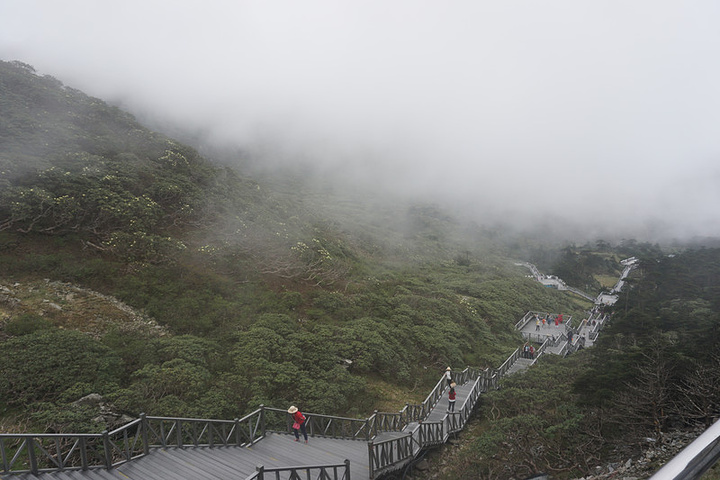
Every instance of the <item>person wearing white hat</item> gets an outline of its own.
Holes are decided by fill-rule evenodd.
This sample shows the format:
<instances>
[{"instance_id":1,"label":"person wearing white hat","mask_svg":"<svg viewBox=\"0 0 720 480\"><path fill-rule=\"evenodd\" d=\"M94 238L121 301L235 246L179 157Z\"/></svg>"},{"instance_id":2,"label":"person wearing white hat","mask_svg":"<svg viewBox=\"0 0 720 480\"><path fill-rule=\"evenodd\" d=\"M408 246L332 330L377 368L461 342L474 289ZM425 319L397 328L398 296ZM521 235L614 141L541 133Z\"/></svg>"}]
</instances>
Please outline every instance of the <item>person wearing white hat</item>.
<instances>
[{"instance_id":1,"label":"person wearing white hat","mask_svg":"<svg viewBox=\"0 0 720 480\"><path fill-rule=\"evenodd\" d=\"M452 375L451 377L452 370L450 366L448 366L444 375L443 376L447 381L448 387L452 382Z\"/></svg>"},{"instance_id":2,"label":"person wearing white hat","mask_svg":"<svg viewBox=\"0 0 720 480\"><path fill-rule=\"evenodd\" d=\"M288 409L288 413L292 415L294 422L293 426L292 426L295 437L295 442L299 441L299 433L303 433L302 434L306 443L308 443L308 437L305 423L307 418L299 410L296 406L292 406Z\"/></svg>"}]
</instances>

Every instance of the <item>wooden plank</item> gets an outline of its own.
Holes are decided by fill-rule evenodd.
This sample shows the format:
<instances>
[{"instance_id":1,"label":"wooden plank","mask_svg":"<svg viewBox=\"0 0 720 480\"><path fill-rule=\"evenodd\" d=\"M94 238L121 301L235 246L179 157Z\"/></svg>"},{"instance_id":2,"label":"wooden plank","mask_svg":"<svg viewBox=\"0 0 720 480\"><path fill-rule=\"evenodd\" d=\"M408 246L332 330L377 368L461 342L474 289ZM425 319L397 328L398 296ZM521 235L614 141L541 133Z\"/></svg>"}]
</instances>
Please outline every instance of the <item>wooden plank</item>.
<instances>
[{"instance_id":1,"label":"wooden plank","mask_svg":"<svg viewBox=\"0 0 720 480\"><path fill-rule=\"evenodd\" d=\"M173 456L176 462L192 466L195 468L208 473L213 478L239 478L243 479L255 471L255 465L250 462L244 464L241 462L221 462L217 460L220 457L228 459L244 457L242 448L238 447L231 448L213 448L193 449L190 451L178 451L168 452L169 455Z\"/></svg>"},{"instance_id":2,"label":"wooden plank","mask_svg":"<svg viewBox=\"0 0 720 480\"><path fill-rule=\"evenodd\" d=\"M190 464L178 462L176 457L170 454L164 449L153 449L150 455L141 458L122 466L120 472L133 480L138 480L150 478L160 480L174 479L183 480L212 480L216 478ZM182 452L184 449L166 449L169 450L178 450Z\"/></svg>"}]
</instances>

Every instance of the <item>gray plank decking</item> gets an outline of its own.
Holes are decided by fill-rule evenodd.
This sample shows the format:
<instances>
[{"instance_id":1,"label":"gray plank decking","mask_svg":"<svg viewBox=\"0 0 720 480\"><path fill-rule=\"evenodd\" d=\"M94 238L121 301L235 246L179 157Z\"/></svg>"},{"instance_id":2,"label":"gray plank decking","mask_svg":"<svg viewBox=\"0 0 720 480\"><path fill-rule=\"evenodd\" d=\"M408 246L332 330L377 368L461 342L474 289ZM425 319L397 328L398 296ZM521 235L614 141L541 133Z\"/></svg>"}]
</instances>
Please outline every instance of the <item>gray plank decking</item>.
<instances>
[{"instance_id":1,"label":"gray plank decking","mask_svg":"<svg viewBox=\"0 0 720 480\"><path fill-rule=\"evenodd\" d=\"M141 480L243 480L256 471L256 466L262 465L267 468L325 464L342 464L346 458L350 461L352 479L369 479L368 444L363 441L311 437L307 445L303 441L295 442L293 435L277 434L271 433L251 447L218 447L214 448L202 447L153 449L149 455L130 461L111 470L99 469L84 471L69 471L38 474L0 475L1 479L16 480L104 480L108 479Z\"/></svg>"}]
</instances>

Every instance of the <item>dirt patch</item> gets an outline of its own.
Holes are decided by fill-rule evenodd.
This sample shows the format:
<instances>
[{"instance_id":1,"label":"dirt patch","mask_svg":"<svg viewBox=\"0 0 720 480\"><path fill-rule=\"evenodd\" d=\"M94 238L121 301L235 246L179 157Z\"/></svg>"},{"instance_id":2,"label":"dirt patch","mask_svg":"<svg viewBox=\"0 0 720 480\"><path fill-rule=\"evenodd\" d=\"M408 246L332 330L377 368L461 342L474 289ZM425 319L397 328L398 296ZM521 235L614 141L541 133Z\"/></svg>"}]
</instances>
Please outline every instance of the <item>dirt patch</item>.
<instances>
[{"instance_id":1,"label":"dirt patch","mask_svg":"<svg viewBox=\"0 0 720 480\"><path fill-rule=\"evenodd\" d=\"M114 330L146 336L163 336L168 334L166 328L158 324L155 320L125 304L113 297L67 283L45 279L36 281L14 282L0 278L0 333L4 332L5 325L14 320L28 314L40 316L60 328L77 330L99 338L109 331Z\"/></svg>"}]
</instances>

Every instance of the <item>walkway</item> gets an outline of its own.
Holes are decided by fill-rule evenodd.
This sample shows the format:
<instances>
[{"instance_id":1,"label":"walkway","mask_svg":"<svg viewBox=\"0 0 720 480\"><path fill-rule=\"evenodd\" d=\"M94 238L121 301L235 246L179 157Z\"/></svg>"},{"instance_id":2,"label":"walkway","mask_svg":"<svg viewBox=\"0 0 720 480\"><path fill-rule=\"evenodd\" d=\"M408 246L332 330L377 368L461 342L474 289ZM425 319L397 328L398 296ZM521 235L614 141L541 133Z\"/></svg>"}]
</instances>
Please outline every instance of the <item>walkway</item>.
<instances>
[{"instance_id":1,"label":"walkway","mask_svg":"<svg viewBox=\"0 0 720 480\"><path fill-rule=\"evenodd\" d=\"M27 479L62 480L192 480L245 479L255 473L257 465L263 465L267 468L304 465L335 464L342 464L346 458L350 461L351 479L369 479L368 444L362 441L313 437L307 445L303 442L295 442L292 435L271 433L251 447L216 447L164 448L154 449L146 456L133 460L113 469L96 469L84 471L68 471L40 474L0 475L1 479L23 480Z\"/></svg>"},{"instance_id":2,"label":"walkway","mask_svg":"<svg viewBox=\"0 0 720 480\"><path fill-rule=\"evenodd\" d=\"M514 264L525 267L532 271L531 277L546 286L572 292L598 305L612 305L617 301L619 292L622 290L626 279L631 271L639 265L638 258L631 257L620 262L624 269L614 287L608 292L601 292L597 297L593 297L586 293L576 288L566 285L564 281L556 276L552 275L545 275L539 272L536 266L527 262L520 262Z\"/></svg>"},{"instance_id":3,"label":"walkway","mask_svg":"<svg viewBox=\"0 0 720 480\"><path fill-rule=\"evenodd\" d=\"M266 478L291 479L297 478L322 479L344 479L344 461L349 460L350 476L353 480L374 478L410 463L420 451L430 445L444 443L452 432L461 430L475 406L479 394L496 385L499 372L491 369L478 373L467 369L454 375L463 384L456 387L456 413L448 413L447 382L442 378L423 404L405 409L400 414L377 414L366 420L338 418L306 413L310 432L315 430L308 443L298 442L288 433L273 431L257 437L243 445L166 447L148 449L147 454L127 455L133 458L110 469L96 468L38 473L0 474L0 479L9 480L129 480L187 480L256 479L258 464L267 469L293 466L337 466L327 477L316 467L313 472L285 470L278 475L266 473ZM194 441L205 438L203 431L213 430L219 432L223 424L209 424L218 421L148 417L144 435L139 432L143 423L136 421L134 428L128 428L120 439L111 444L118 449L132 451L134 442L147 444L172 441L175 436L186 435L189 430L196 430ZM261 409L246 417L251 428L274 418L288 417L285 412L275 409ZM358 439L338 438L336 429L359 432ZM55 458L51 441L43 445L42 451ZM368 443L367 434L371 427L379 431ZM9 435L0 435L0 443L8 444ZM34 441L37 449L44 436L36 435ZM69 435L61 438L67 446L74 439ZM3 450L3 464L12 456ZM235 422L236 426L246 425L245 418ZM230 431L226 437L241 436L238 432ZM160 435L160 440L145 438L152 434ZM503 367L506 371L511 362L506 362ZM403 427L392 432L393 426ZM328 435L317 433L318 428ZM420 418L411 420L418 413ZM34 455L43 456L38 450ZM216 437L215 442L220 443L221 439Z\"/></svg>"}]
</instances>

